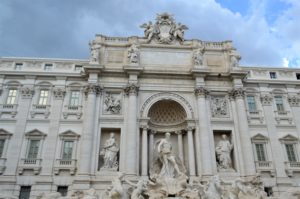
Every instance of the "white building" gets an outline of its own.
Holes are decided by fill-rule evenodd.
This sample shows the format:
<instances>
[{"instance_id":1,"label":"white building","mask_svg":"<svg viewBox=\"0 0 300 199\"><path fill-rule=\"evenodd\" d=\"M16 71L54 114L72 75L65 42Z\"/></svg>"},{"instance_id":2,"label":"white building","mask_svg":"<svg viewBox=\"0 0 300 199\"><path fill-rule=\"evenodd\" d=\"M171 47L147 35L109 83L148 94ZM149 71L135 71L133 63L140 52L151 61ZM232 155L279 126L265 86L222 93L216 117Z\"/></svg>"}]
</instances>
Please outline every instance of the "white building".
<instances>
[{"instance_id":1,"label":"white building","mask_svg":"<svg viewBox=\"0 0 300 199\"><path fill-rule=\"evenodd\" d=\"M99 35L90 43L91 51L91 60L46 59L42 58L0 58L0 192L24 198L29 194L33 198L42 192L76 190L84 190L93 187L99 192L107 188L112 178L118 171L130 174L132 180L148 175L153 159L157 140L163 137L165 132L170 132L173 151L183 162L190 178L206 181L212 176L218 174L222 179L231 180L238 178L248 179L260 173L266 191L272 191L274 196L288 190L300 188L300 69L251 67L240 67L238 63L240 57L230 41L216 42L209 42L198 40L184 40L183 33L186 27L176 23L171 16L164 13L152 24L144 24L145 37L134 37L124 38ZM115 135L118 151L116 163L108 168L104 168L103 147L111 132ZM216 151L217 146L223 134L227 135L229 142L233 145L229 155L233 163L227 168L223 168L220 158Z\"/></svg>"}]
</instances>

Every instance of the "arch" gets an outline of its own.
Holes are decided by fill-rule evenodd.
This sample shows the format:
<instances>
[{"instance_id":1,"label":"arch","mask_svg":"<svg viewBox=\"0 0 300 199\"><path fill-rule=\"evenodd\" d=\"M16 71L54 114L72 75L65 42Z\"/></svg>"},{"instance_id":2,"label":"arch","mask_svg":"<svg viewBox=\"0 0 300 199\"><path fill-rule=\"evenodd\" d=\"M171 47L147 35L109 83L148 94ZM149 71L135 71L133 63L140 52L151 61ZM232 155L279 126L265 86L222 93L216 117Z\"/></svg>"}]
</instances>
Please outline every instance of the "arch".
<instances>
[{"instance_id":1,"label":"arch","mask_svg":"<svg viewBox=\"0 0 300 199\"><path fill-rule=\"evenodd\" d=\"M164 100L172 100L176 102L182 106L186 113L187 119L194 119L194 113L192 107L188 101L183 97L175 93L165 92L163 93L157 93L149 97L143 104L141 108L140 113L141 118L147 118L148 116L149 111L153 104L154 104L159 101Z\"/></svg>"},{"instance_id":2,"label":"arch","mask_svg":"<svg viewBox=\"0 0 300 199\"><path fill-rule=\"evenodd\" d=\"M47 81L42 81L40 82L39 82L35 85L38 86L53 86L53 84Z\"/></svg>"},{"instance_id":3,"label":"arch","mask_svg":"<svg viewBox=\"0 0 300 199\"><path fill-rule=\"evenodd\" d=\"M5 81L5 85L9 87L17 87L23 85L18 81L10 80L6 82Z\"/></svg>"},{"instance_id":4,"label":"arch","mask_svg":"<svg viewBox=\"0 0 300 199\"><path fill-rule=\"evenodd\" d=\"M287 93L285 90L276 88L277 89L273 89L272 92L274 94L283 94Z\"/></svg>"}]
</instances>

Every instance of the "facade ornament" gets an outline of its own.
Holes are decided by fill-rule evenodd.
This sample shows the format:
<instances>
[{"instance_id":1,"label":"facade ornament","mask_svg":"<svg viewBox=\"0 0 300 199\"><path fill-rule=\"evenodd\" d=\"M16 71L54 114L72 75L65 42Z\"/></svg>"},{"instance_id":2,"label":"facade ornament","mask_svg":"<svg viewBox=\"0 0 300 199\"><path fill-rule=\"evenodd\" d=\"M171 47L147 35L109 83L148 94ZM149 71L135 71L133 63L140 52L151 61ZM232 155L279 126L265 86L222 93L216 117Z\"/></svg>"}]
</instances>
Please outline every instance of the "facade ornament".
<instances>
[{"instance_id":1,"label":"facade ornament","mask_svg":"<svg viewBox=\"0 0 300 199\"><path fill-rule=\"evenodd\" d=\"M289 95L288 97L288 101L290 105L291 106L295 106L293 107L298 106L300 105L300 96L298 95Z\"/></svg>"},{"instance_id":2,"label":"facade ornament","mask_svg":"<svg viewBox=\"0 0 300 199\"><path fill-rule=\"evenodd\" d=\"M118 97L110 93L108 93L105 98L104 102L105 106L105 112L112 114L119 114L121 110L121 99L117 98Z\"/></svg>"},{"instance_id":3,"label":"facade ornament","mask_svg":"<svg viewBox=\"0 0 300 199\"><path fill-rule=\"evenodd\" d=\"M93 41L94 42L91 42L89 43L90 47L90 54L91 52L90 59L90 63L100 63L100 51L101 45Z\"/></svg>"},{"instance_id":4,"label":"facade ornament","mask_svg":"<svg viewBox=\"0 0 300 199\"><path fill-rule=\"evenodd\" d=\"M147 42L155 41L159 43L166 44L170 44L175 41L182 42L184 41L184 31L188 29L188 27L180 23L176 23L172 15L171 15L167 13L163 13L157 15L155 24L152 24L152 22L144 23L139 27L144 28L144 32L146 39L147 37Z\"/></svg>"},{"instance_id":5,"label":"facade ornament","mask_svg":"<svg viewBox=\"0 0 300 199\"><path fill-rule=\"evenodd\" d=\"M262 105L264 105L268 106L272 104L272 102L273 98L271 94L263 94L262 93L261 98Z\"/></svg>"},{"instance_id":6,"label":"facade ornament","mask_svg":"<svg viewBox=\"0 0 300 199\"><path fill-rule=\"evenodd\" d=\"M241 56L235 51L231 53L230 56L230 64L231 68L235 68L239 66L239 62L241 58Z\"/></svg>"},{"instance_id":7,"label":"facade ornament","mask_svg":"<svg viewBox=\"0 0 300 199\"><path fill-rule=\"evenodd\" d=\"M196 66L202 66L203 64L203 58L204 50L204 46L200 45L202 46L197 49L193 51L193 64Z\"/></svg>"},{"instance_id":8,"label":"facade ornament","mask_svg":"<svg viewBox=\"0 0 300 199\"><path fill-rule=\"evenodd\" d=\"M128 95L137 95L139 88L139 86L138 85L134 83L131 83L129 84L125 87L124 92Z\"/></svg>"},{"instance_id":9,"label":"facade ornament","mask_svg":"<svg viewBox=\"0 0 300 199\"><path fill-rule=\"evenodd\" d=\"M102 170L109 171L117 171L119 166L118 160L118 156L119 148L116 142L115 137L115 135L112 131L110 134L110 138L106 140L105 144L100 152L100 156L103 156L104 162L103 166L100 169L100 171L104 171Z\"/></svg>"},{"instance_id":10,"label":"facade ornament","mask_svg":"<svg viewBox=\"0 0 300 199\"><path fill-rule=\"evenodd\" d=\"M202 86L195 88L195 91L194 89L196 96L200 97L201 96L205 97L206 96L210 93L209 92L205 87Z\"/></svg>"},{"instance_id":11,"label":"facade ornament","mask_svg":"<svg viewBox=\"0 0 300 199\"><path fill-rule=\"evenodd\" d=\"M211 99L211 111L212 117L216 117L214 118L221 117L228 117L229 114L228 109L228 103L226 98L221 96L212 96Z\"/></svg>"},{"instance_id":12,"label":"facade ornament","mask_svg":"<svg viewBox=\"0 0 300 199\"><path fill-rule=\"evenodd\" d=\"M127 52L129 54L127 55L129 64L138 64L139 62L139 57L140 53L137 45L136 44L132 44L129 48Z\"/></svg>"},{"instance_id":13,"label":"facade ornament","mask_svg":"<svg viewBox=\"0 0 300 199\"><path fill-rule=\"evenodd\" d=\"M111 183L113 184L104 192L100 198L105 199L119 199L123 198L124 194L124 189L121 181L124 175L123 173L118 173L118 176L114 177Z\"/></svg>"},{"instance_id":14,"label":"facade ornament","mask_svg":"<svg viewBox=\"0 0 300 199\"><path fill-rule=\"evenodd\" d=\"M21 89L21 94L22 98L27 99L29 99L33 97L34 93L34 89L31 87L30 87L24 86L26 87L21 87L20 91Z\"/></svg>"},{"instance_id":15,"label":"facade ornament","mask_svg":"<svg viewBox=\"0 0 300 199\"><path fill-rule=\"evenodd\" d=\"M236 99L237 98L244 98L245 94L245 92L243 88L235 88L233 89L228 93L232 96L230 97L232 97Z\"/></svg>"},{"instance_id":16,"label":"facade ornament","mask_svg":"<svg viewBox=\"0 0 300 199\"><path fill-rule=\"evenodd\" d=\"M125 180L131 187L132 185L133 190L130 197L132 199L141 199L145 198L145 193L148 189L148 181L144 179L140 179L136 184L126 179Z\"/></svg>"},{"instance_id":17,"label":"facade ornament","mask_svg":"<svg viewBox=\"0 0 300 199\"><path fill-rule=\"evenodd\" d=\"M216 153L218 170L221 171L232 171L233 169L232 165L231 152L233 149L233 145L228 139L226 134L223 134L221 139L218 143L215 149Z\"/></svg>"},{"instance_id":18,"label":"facade ornament","mask_svg":"<svg viewBox=\"0 0 300 199\"><path fill-rule=\"evenodd\" d=\"M102 87L97 84L90 84L86 86L85 89L84 88L86 94L96 94L96 95L101 93L103 89L102 88Z\"/></svg>"},{"instance_id":19,"label":"facade ornament","mask_svg":"<svg viewBox=\"0 0 300 199\"><path fill-rule=\"evenodd\" d=\"M66 92L64 88L54 88L53 92L55 100L56 99L63 99L65 95Z\"/></svg>"}]
</instances>

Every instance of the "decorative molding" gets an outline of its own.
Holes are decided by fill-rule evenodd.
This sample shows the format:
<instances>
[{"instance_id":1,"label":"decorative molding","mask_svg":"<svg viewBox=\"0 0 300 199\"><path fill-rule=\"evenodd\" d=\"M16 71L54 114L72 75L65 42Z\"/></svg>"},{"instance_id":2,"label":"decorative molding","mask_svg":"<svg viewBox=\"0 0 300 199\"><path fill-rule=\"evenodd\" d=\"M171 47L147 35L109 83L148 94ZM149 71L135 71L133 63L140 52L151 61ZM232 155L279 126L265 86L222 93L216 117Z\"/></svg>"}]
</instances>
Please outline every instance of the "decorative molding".
<instances>
[{"instance_id":1,"label":"decorative molding","mask_svg":"<svg viewBox=\"0 0 300 199\"><path fill-rule=\"evenodd\" d=\"M66 90L63 88L54 88L53 90L54 98L57 99L64 99L65 93L66 95Z\"/></svg>"},{"instance_id":2,"label":"decorative molding","mask_svg":"<svg viewBox=\"0 0 300 199\"><path fill-rule=\"evenodd\" d=\"M126 95L137 95L139 90L139 86L137 84L131 83L132 84L128 84L125 88L124 91Z\"/></svg>"},{"instance_id":3,"label":"decorative molding","mask_svg":"<svg viewBox=\"0 0 300 199\"><path fill-rule=\"evenodd\" d=\"M290 106L295 107L299 106L300 104L300 96L298 95L288 95L288 101L290 105Z\"/></svg>"},{"instance_id":4,"label":"decorative molding","mask_svg":"<svg viewBox=\"0 0 300 199\"><path fill-rule=\"evenodd\" d=\"M268 106L272 105L273 96L270 94L263 94L262 93L261 98L262 105Z\"/></svg>"},{"instance_id":5,"label":"decorative molding","mask_svg":"<svg viewBox=\"0 0 300 199\"><path fill-rule=\"evenodd\" d=\"M119 92L119 94L110 93L106 93L104 101L104 112L110 114L120 114L121 112L122 107L121 98L120 100L121 96Z\"/></svg>"},{"instance_id":6,"label":"decorative molding","mask_svg":"<svg viewBox=\"0 0 300 199\"><path fill-rule=\"evenodd\" d=\"M239 98L244 98L245 94L245 92L243 88L236 88L232 89L229 93L230 96L236 99Z\"/></svg>"},{"instance_id":7,"label":"decorative molding","mask_svg":"<svg viewBox=\"0 0 300 199\"><path fill-rule=\"evenodd\" d=\"M211 116L214 118L220 118L229 117L229 114L228 101L225 96L211 96Z\"/></svg>"},{"instance_id":8,"label":"decorative molding","mask_svg":"<svg viewBox=\"0 0 300 199\"><path fill-rule=\"evenodd\" d=\"M31 87L25 86L20 88L22 98L25 99L31 99L33 97L34 93L34 89Z\"/></svg>"},{"instance_id":9,"label":"decorative molding","mask_svg":"<svg viewBox=\"0 0 300 199\"><path fill-rule=\"evenodd\" d=\"M85 90L85 94L87 95L88 94L97 94L95 95L101 94L101 93L103 89L100 85L96 84L90 84L86 86L84 90Z\"/></svg>"},{"instance_id":10,"label":"decorative molding","mask_svg":"<svg viewBox=\"0 0 300 199\"><path fill-rule=\"evenodd\" d=\"M195 89L194 91L196 96L199 97L205 97L210 94L209 93L209 92L205 87L201 86L196 88Z\"/></svg>"}]
</instances>

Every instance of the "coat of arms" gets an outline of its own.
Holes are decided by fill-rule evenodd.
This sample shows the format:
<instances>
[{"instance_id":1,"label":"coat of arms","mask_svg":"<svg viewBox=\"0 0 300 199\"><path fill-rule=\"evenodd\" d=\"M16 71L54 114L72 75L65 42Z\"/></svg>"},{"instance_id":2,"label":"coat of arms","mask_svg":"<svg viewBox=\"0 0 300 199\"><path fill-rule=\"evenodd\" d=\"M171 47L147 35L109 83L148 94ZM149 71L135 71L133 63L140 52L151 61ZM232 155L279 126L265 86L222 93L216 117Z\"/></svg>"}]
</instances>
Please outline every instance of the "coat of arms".
<instances>
[{"instance_id":1,"label":"coat of arms","mask_svg":"<svg viewBox=\"0 0 300 199\"><path fill-rule=\"evenodd\" d=\"M160 43L166 44L170 44L174 41L184 42L184 31L188 29L188 27L180 23L176 24L174 19L173 16L167 13L161 13L163 14L158 14L156 18L156 23L154 24L153 25L151 21L140 26L140 27L145 29L144 32L148 42L155 40Z\"/></svg>"}]
</instances>

